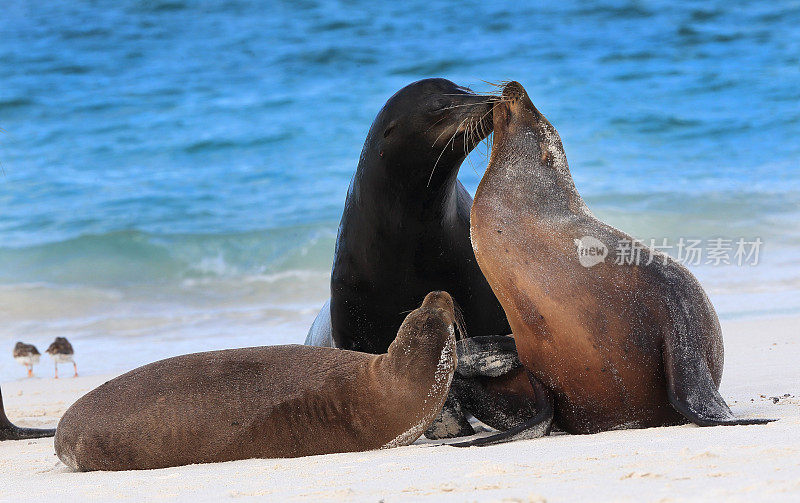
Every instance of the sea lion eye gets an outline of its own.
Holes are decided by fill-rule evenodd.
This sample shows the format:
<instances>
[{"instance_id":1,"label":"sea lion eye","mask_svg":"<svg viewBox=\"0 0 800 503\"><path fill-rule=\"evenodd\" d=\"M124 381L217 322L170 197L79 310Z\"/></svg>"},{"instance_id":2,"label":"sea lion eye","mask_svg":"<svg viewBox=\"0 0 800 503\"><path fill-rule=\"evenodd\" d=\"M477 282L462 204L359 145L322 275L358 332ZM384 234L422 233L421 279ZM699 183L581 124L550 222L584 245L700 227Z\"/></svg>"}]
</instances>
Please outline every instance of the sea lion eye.
<instances>
[{"instance_id":1,"label":"sea lion eye","mask_svg":"<svg viewBox=\"0 0 800 503\"><path fill-rule=\"evenodd\" d=\"M447 100L441 99L437 99L433 104L432 110L436 111L440 111L449 107L449 103Z\"/></svg>"},{"instance_id":2,"label":"sea lion eye","mask_svg":"<svg viewBox=\"0 0 800 503\"><path fill-rule=\"evenodd\" d=\"M397 124L393 122L386 128L383 134L383 137L386 138L392 131L395 127L396 125Z\"/></svg>"}]
</instances>

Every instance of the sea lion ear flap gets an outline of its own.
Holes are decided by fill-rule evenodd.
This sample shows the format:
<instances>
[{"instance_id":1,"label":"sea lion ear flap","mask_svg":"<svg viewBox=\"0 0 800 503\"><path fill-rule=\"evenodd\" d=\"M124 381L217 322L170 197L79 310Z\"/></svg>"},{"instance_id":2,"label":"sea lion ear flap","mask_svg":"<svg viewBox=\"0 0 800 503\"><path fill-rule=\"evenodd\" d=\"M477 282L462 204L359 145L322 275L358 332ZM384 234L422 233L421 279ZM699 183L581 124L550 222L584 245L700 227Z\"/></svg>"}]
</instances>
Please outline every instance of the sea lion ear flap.
<instances>
[{"instance_id":1,"label":"sea lion ear flap","mask_svg":"<svg viewBox=\"0 0 800 503\"><path fill-rule=\"evenodd\" d=\"M392 120L386 127L384 130L383 137L385 138L389 136L394 128L396 127L397 121L396 120Z\"/></svg>"}]
</instances>

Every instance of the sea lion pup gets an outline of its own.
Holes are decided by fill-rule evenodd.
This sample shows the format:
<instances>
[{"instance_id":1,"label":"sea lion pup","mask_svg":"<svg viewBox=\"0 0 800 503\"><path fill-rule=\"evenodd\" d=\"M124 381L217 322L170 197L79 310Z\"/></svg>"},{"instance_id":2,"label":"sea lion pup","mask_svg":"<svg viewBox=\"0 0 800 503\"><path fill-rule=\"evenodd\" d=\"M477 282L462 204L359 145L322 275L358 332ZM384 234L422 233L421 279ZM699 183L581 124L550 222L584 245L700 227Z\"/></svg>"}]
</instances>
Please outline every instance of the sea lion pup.
<instances>
[{"instance_id":1,"label":"sea lion pup","mask_svg":"<svg viewBox=\"0 0 800 503\"><path fill-rule=\"evenodd\" d=\"M760 424L768 420L735 418L718 391L723 367L723 344L720 325L713 307L697 280L686 268L663 255L641 246L641 261L631 264L602 261L591 267L581 265L576 242L600 243L610 251L635 243L632 237L594 218L576 190L558 132L534 106L520 83L507 83L493 113L494 137L490 161L476 193L471 216L471 237L478 263L504 308L513 331L520 360L554 395L556 425L570 433L590 433L613 429L673 425L690 421L702 426Z\"/></svg>"},{"instance_id":2,"label":"sea lion pup","mask_svg":"<svg viewBox=\"0 0 800 503\"><path fill-rule=\"evenodd\" d=\"M492 131L491 111L496 96L479 95L446 79L434 78L412 83L391 96L374 120L364 144L356 171L349 187L338 233L331 276L331 298L323 307L308 334L305 344L336 347L371 353L384 353L396 335L404 313L413 308L426 293L434 289L447 290L463 309L466 331L469 336L505 336L510 330L505 314L476 263L469 238L469 218L472 199L457 178L461 164L472 149ZM455 399L451 397L443 418L427 436L437 438L472 434L473 430ZM484 410L470 410L475 416L502 430L506 422L491 421L495 415L513 422L514 412L502 413L502 403L492 403L491 397L503 391L496 387L490 394L477 380L468 383L473 393L480 393ZM514 411L530 408L526 402L514 404ZM466 347L471 355L478 350Z\"/></svg>"},{"instance_id":3,"label":"sea lion pup","mask_svg":"<svg viewBox=\"0 0 800 503\"><path fill-rule=\"evenodd\" d=\"M146 469L253 458L293 457L340 452L363 451L411 444L423 433L443 406L456 365L453 301L447 292L430 292L420 307L407 315L387 353L378 355L328 348L293 345L226 350L185 355L146 365L108 382L82 397L65 414L58 425L55 441L56 454L67 466L81 471Z\"/></svg>"},{"instance_id":4,"label":"sea lion pup","mask_svg":"<svg viewBox=\"0 0 800 503\"><path fill-rule=\"evenodd\" d=\"M18 440L39 438L50 437L54 436L56 429L21 428L16 426L10 422L5 413L2 397L2 392L0 392L0 441L7 440Z\"/></svg>"}]
</instances>

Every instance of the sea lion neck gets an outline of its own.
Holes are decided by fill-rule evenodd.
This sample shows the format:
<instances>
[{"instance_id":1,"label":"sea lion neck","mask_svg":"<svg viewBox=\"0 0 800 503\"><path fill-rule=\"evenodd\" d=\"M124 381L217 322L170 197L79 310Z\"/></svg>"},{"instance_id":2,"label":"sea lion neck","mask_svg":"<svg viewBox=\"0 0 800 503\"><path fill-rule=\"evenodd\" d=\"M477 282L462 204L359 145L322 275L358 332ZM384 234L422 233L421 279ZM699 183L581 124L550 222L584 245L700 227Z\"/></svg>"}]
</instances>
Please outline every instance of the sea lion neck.
<instances>
[{"instance_id":1,"label":"sea lion neck","mask_svg":"<svg viewBox=\"0 0 800 503\"><path fill-rule=\"evenodd\" d=\"M402 324L395 339L389 347L383 362L388 372L395 376L426 387L434 385L448 374L452 375L456 362L455 336L453 311L437 307L421 307L410 314ZM432 377L434 382L430 383Z\"/></svg>"},{"instance_id":2,"label":"sea lion neck","mask_svg":"<svg viewBox=\"0 0 800 503\"><path fill-rule=\"evenodd\" d=\"M545 212L550 215L556 213L589 214L588 209L575 187L560 138L556 130L534 106L520 85L512 81L507 88L514 84L508 98L504 90L504 100L495 105L494 116L494 136L491 156L486 172L479 186L501 192L504 198L518 201L538 213Z\"/></svg>"},{"instance_id":3,"label":"sea lion neck","mask_svg":"<svg viewBox=\"0 0 800 503\"><path fill-rule=\"evenodd\" d=\"M448 220L455 217L457 208L457 176L463 158L458 159L454 165L451 160L440 160L434 171L435 157L430 161L430 172L416 173L411 170L420 168L412 165L405 166L406 163L417 164L419 159L398 160L384 159L365 161L364 156L369 154L365 151L348 190L347 202L368 210L369 215L382 220L397 218L407 223L413 221ZM435 173L433 177L429 177L431 172Z\"/></svg>"}]
</instances>

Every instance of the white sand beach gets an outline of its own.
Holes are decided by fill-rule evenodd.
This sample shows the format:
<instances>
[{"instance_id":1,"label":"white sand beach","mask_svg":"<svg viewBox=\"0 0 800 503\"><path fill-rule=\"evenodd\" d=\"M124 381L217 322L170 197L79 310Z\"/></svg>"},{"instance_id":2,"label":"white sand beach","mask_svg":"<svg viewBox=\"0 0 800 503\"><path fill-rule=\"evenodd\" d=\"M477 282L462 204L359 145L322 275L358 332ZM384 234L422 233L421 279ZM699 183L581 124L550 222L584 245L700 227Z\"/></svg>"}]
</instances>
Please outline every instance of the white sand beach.
<instances>
[{"instance_id":1,"label":"white sand beach","mask_svg":"<svg viewBox=\"0 0 800 503\"><path fill-rule=\"evenodd\" d=\"M491 447L461 449L419 440L415 445L388 450L286 459L253 460L148 471L73 473L54 454L52 439L0 442L0 501L218 501L222 500L319 501L519 501L523 502L594 501L800 501L800 317L723 323L726 353L722 392L736 414L745 417L772 417L780 420L769 425L703 428L692 425L576 436L563 434ZM8 417L22 426L52 426L73 401L112 376L91 376L55 380L48 378L22 379L2 384Z\"/></svg>"}]
</instances>

